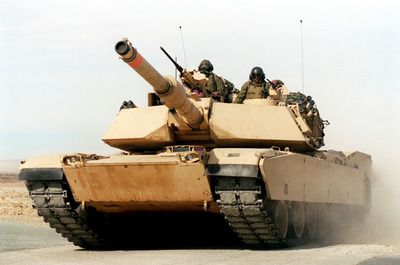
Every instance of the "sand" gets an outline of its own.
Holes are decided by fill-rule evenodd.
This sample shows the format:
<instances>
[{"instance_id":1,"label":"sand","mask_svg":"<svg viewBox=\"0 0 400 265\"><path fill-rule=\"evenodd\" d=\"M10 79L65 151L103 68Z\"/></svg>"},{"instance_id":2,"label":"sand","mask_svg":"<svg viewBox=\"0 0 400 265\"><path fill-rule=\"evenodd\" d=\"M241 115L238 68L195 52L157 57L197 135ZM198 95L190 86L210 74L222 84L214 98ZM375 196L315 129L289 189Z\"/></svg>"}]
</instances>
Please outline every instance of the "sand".
<instances>
[{"instance_id":1,"label":"sand","mask_svg":"<svg viewBox=\"0 0 400 265\"><path fill-rule=\"evenodd\" d=\"M49 226L43 220L42 218L38 216L36 210L32 208L32 201L29 197L28 191L23 181L19 181L16 174L0 174L0 221L7 222L15 222L19 223L43 226Z\"/></svg>"}]
</instances>

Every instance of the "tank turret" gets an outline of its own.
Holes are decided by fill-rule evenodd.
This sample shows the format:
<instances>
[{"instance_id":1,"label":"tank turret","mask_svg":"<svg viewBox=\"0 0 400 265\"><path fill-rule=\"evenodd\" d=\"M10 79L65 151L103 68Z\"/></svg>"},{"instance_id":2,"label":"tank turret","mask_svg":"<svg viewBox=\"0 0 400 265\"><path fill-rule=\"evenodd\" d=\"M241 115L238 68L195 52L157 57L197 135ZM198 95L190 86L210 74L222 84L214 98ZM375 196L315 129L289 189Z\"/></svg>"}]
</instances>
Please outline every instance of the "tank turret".
<instances>
[{"instance_id":1,"label":"tank turret","mask_svg":"<svg viewBox=\"0 0 400 265\"><path fill-rule=\"evenodd\" d=\"M323 146L323 125L313 101L305 99L301 102L287 90L283 83L279 90L275 88L270 89L270 99L263 99L245 100L244 104L231 104L216 102L211 97L200 97L195 93L189 92L198 87L200 91L203 85L192 72L180 69L181 74L185 77L182 82L188 89L171 76L162 76L132 45L126 38L116 44L115 49L121 59L125 62L152 86L156 95L163 101L164 105L150 104L146 107L122 109L101 140L111 146L130 152L160 150L169 145L200 145L207 148L224 147L260 147L267 148L274 146L285 149L303 152L315 150Z\"/></svg>"}]
</instances>

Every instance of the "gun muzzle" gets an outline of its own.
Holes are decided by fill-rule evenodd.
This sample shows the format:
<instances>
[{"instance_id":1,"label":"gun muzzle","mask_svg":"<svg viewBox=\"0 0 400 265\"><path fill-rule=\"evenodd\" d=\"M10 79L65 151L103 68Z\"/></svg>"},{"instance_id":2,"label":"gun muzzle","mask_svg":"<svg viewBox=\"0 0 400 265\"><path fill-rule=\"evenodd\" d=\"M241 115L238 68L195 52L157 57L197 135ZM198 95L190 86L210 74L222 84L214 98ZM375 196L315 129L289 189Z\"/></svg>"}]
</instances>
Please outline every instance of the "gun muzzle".
<instances>
[{"instance_id":1,"label":"gun muzzle","mask_svg":"<svg viewBox=\"0 0 400 265\"><path fill-rule=\"evenodd\" d=\"M169 82L141 56L141 55L132 45L127 39L122 39L124 40L118 42L115 46L115 50L119 55L121 59L125 62L141 76L151 85L152 85L156 93L162 94L168 91L169 87Z\"/></svg>"},{"instance_id":2,"label":"gun muzzle","mask_svg":"<svg viewBox=\"0 0 400 265\"><path fill-rule=\"evenodd\" d=\"M115 50L118 54L122 56L127 54L130 50L130 48L128 44L124 41L119 41L115 46Z\"/></svg>"}]
</instances>

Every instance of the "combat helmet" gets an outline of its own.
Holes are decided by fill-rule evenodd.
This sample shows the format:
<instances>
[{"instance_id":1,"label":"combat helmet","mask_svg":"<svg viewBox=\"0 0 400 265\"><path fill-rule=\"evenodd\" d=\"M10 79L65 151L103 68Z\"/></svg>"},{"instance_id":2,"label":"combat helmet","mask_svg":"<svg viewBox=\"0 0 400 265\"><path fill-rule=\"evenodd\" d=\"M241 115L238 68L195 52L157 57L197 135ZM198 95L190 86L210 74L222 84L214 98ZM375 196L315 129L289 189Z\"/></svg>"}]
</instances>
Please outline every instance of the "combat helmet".
<instances>
[{"instance_id":1,"label":"combat helmet","mask_svg":"<svg viewBox=\"0 0 400 265\"><path fill-rule=\"evenodd\" d=\"M205 70L210 73L214 70L213 66L209 60L204 60L202 61L201 62L198 67L198 71L203 72Z\"/></svg>"},{"instance_id":2,"label":"combat helmet","mask_svg":"<svg viewBox=\"0 0 400 265\"><path fill-rule=\"evenodd\" d=\"M262 68L257 66L252 69L250 74L249 77L249 78L252 82L257 75L261 80L263 80L265 79L265 75L262 69Z\"/></svg>"}]
</instances>

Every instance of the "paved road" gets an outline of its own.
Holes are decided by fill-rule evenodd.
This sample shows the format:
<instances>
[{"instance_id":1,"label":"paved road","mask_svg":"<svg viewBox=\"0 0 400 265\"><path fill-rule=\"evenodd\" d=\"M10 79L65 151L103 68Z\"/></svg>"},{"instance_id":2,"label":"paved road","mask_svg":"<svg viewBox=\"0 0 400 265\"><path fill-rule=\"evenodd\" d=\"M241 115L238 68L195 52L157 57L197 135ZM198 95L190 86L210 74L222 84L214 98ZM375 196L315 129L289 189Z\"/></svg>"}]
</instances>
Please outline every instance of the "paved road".
<instances>
[{"instance_id":1,"label":"paved road","mask_svg":"<svg viewBox=\"0 0 400 265\"><path fill-rule=\"evenodd\" d=\"M395 256L387 254L383 255L376 254L385 249L385 245L349 245L319 246L299 249L269 250L258 251L242 249L187 249L153 250L105 251L86 251L71 245L63 246L53 247L31 250L23 250L4 253L0 253L0 264L110 264L140 264L153 265L166 264L170 265L181 264L189 265L206 264L214 265L227 264L253 265L264 264L330 264L337 265L356 264L369 265L382 264L389 265L400 264L400 256Z\"/></svg>"},{"instance_id":2,"label":"paved road","mask_svg":"<svg viewBox=\"0 0 400 265\"><path fill-rule=\"evenodd\" d=\"M248 265L259 264L332 264L336 265L351 264L369 265L382 264L389 265L400 264L400 250L389 245L381 244L334 244L330 245L310 244L295 248L276 250L250 250L231 247L213 248L186 248L139 250L101 251L89 251L73 246L51 229L46 227L39 227L8 223L0 223L0 264L133 264L144 264L148 265L159 264L184 264L188 265L203 264L244 264Z\"/></svg>"},{"instance_id":3,"label":"paved road","mask_svg":"<svg viewBox=\"0 0 400 265\"><path fill-rule=\"evenodd\" d=\"M48 227L34 226L15 223L0 222L0 253L19 250L42 248L60 245L65 245L70 244L67 240L63 238L52 229Z\"/></svg>"}]
</instances>

